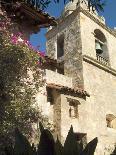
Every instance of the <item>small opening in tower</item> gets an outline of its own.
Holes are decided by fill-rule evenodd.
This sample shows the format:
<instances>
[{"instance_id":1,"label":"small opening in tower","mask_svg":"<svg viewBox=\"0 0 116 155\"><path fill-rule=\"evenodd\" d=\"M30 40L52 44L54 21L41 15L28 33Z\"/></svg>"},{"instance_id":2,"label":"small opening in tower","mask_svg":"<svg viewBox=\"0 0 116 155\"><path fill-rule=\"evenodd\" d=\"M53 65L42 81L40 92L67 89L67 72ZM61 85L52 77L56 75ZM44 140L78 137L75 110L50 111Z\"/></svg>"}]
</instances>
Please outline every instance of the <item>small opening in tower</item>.
<instances>
[{"instance_id":1,"label":"small opening in tower","mask_svg":"<svg viewBox=\"0 0 116 155\"><path fill-rule=\"evenodd\" d=\"M57 70L57 72L64 75L64 62L61 62L58 67Z\"/></svg>"},{"instance_id":2,"label":"small opening in tower","mask_svg":"<svg viewBox=\"0 0 116 155\"><path fill-rule=\"evenodd\" d=\"M70 102L69 105L70 106L69 109L69 117L74 118L78 118L79 116L78 109L78 105L76 103L72 102Z\"/></svg>"},{"instance_id":3,"label":"small opening in tower","mask_svg":"<svg viewBox=\"0 0 116 155\"><path fill-rule=\"evenodd\" d=\"M50 102L51 105L53 102L53 96L52 89L48 87L46 88L47 90L47 102Z\"/></svg>"},{"instance_id":4,"label":"small opening in tower","mask_svg":"<svg viewBox=\"0 0 116 155\"><path fill-rule=\"evenodd\" d=\"M104 65L109 65L109 55L108 51L107 42L105 35L98 29L96 29L94 30L95 38L95 47L97 60L101 63L106 64Z\"/></svg>"},{"instance_id":5,"label":"small opening in tower","mask_svg":"<svg viewBox=\"0 0 116 155\"><path fill-rule=\"evenodd\" d=\"M108 114L107 113L106 118L107 127L111 128L116 129L116 116L115 116L112 114Z\"/></svg>"},{"instance_id":6,"label":"small opening in tower","mask_svg":"<svg viewBox=\"0 0 116 155\"><path fill-rule=\"evenodd\" d=\"M106 40L105 35L99 30L97 29L94 31L95 35L95 42L96 54L103 55L103 53L105 57L107 54L106 48L107 48Z\"/></svg>"},{"instance_id":7,"label":"small opening in tower","mask_svg":"<svg viewBox=\"0 0 116 155\"><path fill-rule=\"evenodd\" d=\"M63 56L64 54L64 35L63 34L59 36L57 40L57 58L59 58Z\"/></svg>"}]
</instances>

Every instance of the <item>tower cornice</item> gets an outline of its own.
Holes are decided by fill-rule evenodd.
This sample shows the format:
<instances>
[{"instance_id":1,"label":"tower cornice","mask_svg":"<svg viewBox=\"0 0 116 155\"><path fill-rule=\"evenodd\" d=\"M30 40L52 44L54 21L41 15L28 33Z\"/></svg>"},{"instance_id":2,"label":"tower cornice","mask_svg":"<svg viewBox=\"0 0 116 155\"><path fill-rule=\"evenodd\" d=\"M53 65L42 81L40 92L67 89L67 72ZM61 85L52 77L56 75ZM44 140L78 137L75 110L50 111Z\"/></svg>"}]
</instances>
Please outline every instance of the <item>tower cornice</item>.
<instances>
[{"instance_id":1,"label":"tower cornice","mask_svg":"<svg viewBox=\"0 0 116 155\"><path fill-rule=\"evenodd\" d=\"M109 66L107 66L101 63L97 60L89 56L85 55L83 55L83 61L87 62L91 64L92 64L100 69L101 69L115 76L116 76L116 70Z\"/></svg>"},{"instance_id":2,"label":"tower cornice","mask_svg":"<svg viewBox=\"0 0 116 155\"><path fill-rule=\"evenodd\" d=\"M109 32L109 33L115 37L116 37L116 33L114 32L113 31L113 30L108 27L102 22L94 16L88 11L84 10L81 6L79 10L81 11L79 12L81 12L85 15L91 19L99 25L104 29Z\"/></svg>"},{"instance_id":3,"label":"tower cornice","mask_svg":"<svg viewBox=\"0 0 116 155\"><path fill-rule=\"evenodd\" d=\"M91 19L96 23L99 25L108 32L115 37L116 37L116 32L115 32L107 26L101 21L100 20L99 18L98 20L99 16L98 17L98 18L93 15L92 13L87 10L83 9L80 5L76 8L78 9L76 9L69 15L64 18L65 17L61 17L57 20L58 22L57 28L55 27L54 27L50 30L47 32L46 37L47 37L49 33L53 33L53 31L59 27L62 23L63 22L64 22L72 16L74 17L81 12L85 15Z\"/></svg>"}]
</instances>

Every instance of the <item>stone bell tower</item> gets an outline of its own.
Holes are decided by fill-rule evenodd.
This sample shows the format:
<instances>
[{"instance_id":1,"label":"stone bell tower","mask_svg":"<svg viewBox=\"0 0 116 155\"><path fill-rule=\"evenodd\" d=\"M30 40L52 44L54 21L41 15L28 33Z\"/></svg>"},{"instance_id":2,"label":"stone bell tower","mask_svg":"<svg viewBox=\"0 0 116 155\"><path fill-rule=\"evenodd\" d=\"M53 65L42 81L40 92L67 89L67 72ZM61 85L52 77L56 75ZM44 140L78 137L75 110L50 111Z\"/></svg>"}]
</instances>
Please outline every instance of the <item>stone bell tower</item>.
<instances>
[{"instance_id":1,"label":"stone bell tower","mask_svg":"<svg viewBox=\"0 0 116 155\"><path fill-rule=\"evenodd\" d=\"M47 52L48 56L49 56L56 59L63 64L61 68L62 68L63 72L62 73L67 76L72 77L73 77L73 86L83 88L83 82L82 69L83 71L82 64L82 47L80 29L80 18L79 9L77 9L75 8L79 6L78 1L79 0L75 0L73 3L71 2L68 3L65 7L63 12L61 16L58 20L58 23L57 28L53 28L47 32L46 36L47 38ZM60 70L57 71L60 72Z\"/></svg>"},{"instance_id":2,"label":"stone bell tower","mask_svg":"<svg viewBox=\"0 0 116 155\"><path fill-rule=\"evenodd\" d=\"M69 3L65 6L64 11L61 16L58 20L58 25L49 29L46 35L47 39L47 54L52 58L56 59L61 64L57 72L58 72L72 78L73 88L84 88L90 95L90 97L86 99L84 104L80 103L79 114L79 121L80 131L87 134L87 140L89 141L95 137L98 137L99 142L96 151L96 155L101 155L105 154L109 155L112 151L116 142L116 103L115 105L116 97L116 51L115 53L116 45L116 34L114 30L106 26L104 18L99 16L95 10L95 12L89 11L85 0L82 4L79 0L75 0L74 3Z\"/></svg>"},{"instance_id":3,"label":"stone bell tower","mask_svg":"<svg viewBox=\"0 0 116 155\"><path fill-rule=\"evenodd\" d=\"M63 74L70 77L73 77L73 87L85 88L84 87L83 74L82 55L82 48L81 29L81 10L86 10L86 11L90 10L88 8L87 1L85 0L83 2L79 0L74 0L73 2L69 2L65 7L59 19L58 18L58 23L57 28L52 27L52 29L49 29L46 35L47 41L47 54L52 58L58 59L59 62L61 62L62 66ZM96 10L93 14L92 10L91 12L88 12L93 15L91 16L96 16ZM60 72L62 71L57 71Z\"/></svg>"}]
</instances>

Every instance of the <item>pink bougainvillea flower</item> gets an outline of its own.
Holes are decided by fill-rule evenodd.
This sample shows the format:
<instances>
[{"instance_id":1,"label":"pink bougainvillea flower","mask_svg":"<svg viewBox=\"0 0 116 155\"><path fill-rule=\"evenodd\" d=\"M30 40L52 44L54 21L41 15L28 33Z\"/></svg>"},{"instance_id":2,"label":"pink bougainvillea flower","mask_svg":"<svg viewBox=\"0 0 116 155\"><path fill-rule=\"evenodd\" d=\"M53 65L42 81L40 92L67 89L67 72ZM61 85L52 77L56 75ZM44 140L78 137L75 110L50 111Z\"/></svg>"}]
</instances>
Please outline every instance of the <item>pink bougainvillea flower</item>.
<instances>
[{"instance_id":1,"label":"pink bougainvillea flower","mask_svg":"<svg viewBox=\"0 0 116 155\"><path fill-rule=\"evenodd\" d=\"M23 39L23 43L27 45L28 47L30 45L29 41L25 39L24 41Z\"/></svg>"},{"instance_id":2,"label":"pink bougainvillea flower","mask_svg":"<svg viewBox=\"0 0 116 155\"><path fill-rule=\"evenodd\" d=\"M39 52L39 54L41 57L45 57L45 52L41 52L43 51Z\"/></svg>"},{"instance_id":3,"label":"pink bougainvillea flower","mask_svg":"<svg viewBox=\"0 0 116 155\"><path fill-rule=\"evenodd\" d=\"M4 27L5 25L5 23L4 22L0 22L0 27Z\"/></svg>"},{"instance_id":4,"label":"pink bougainvillea flower","mask_svg":"<svg viewBox=\"0 0 116 155\"><path fill-rule=\"evenodd\" d=\"M39 65L42 63L38 60L37 63Z\"/></svg>"},{"instance_id":5,"label":"pink bougainvillea flower","mask_svg":"<svg viewBox=\"0 0 116 155\"><path fill-rule=\"evenodd\" d=\"M20 32L17 33L18 36L22 36L23 34Z\"/></svg>"},{"instance_id":6,"label":"pink bougainvillea flower","mask_svg":"<svg viewBox=\"0 0 116 155\"><path fill-rule=\"evenodd\" d=\"M11 42L14 44L18 45L19 44L23 44L27 46L34 51L38 53L39 57L42 57L40 58L45 57L45 52L39 50L38 47L41 47L39 46L36 47L32 46L32 45L28 40L24 39L23 39L22 35L23 37L22 33L18 32L19 33L13 34L11 36ZM40 60L36 63L41 64L41 60Z\"/></svg>"},{"instance_id":7,"label":"pink bougainvillea flower","mask_svg":"<svg viewBox=\"0 0 116 155\"><path fill-rule=\"evenodd\" d=\"M20 32L18 32L14 34L16 37L20 37L24 35Z\"/></svg>"},{"instance_id":8,"label":"pink bougainvillea flower","mask_svg":"<svg viewBox=\"0 0 116 155\"><path fill-rule=\"evenodd\" d=\"M17 37L13 35L12 37L11 35L11 42L15 44L17 43Z\"/></svg>"},{"instance_id":9,"label":"pink bougainvillea flower","mask_svg":"<svg viewBox=\"0 0 116 155\"><path fill-rule=\"evenodd\" d=\"M23 43L24 43L24 40L20 37L18 37L17 40L18 42Z\"/></svg>"}]
</instances>

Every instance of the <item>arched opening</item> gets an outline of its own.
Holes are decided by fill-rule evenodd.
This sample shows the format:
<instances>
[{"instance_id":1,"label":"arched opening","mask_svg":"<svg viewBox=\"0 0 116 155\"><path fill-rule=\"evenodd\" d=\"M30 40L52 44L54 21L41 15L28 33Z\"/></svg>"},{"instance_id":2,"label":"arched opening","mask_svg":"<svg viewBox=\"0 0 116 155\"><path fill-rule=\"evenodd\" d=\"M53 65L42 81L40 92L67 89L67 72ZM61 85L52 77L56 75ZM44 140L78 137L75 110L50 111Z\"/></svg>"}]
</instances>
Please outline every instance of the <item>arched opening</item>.
<instances>
[{"instance_id":1,"label":"arched opening","mask_svg":"<svg viewBox=\"0 0 116 155\"><path fill-rule=\"evenodd\" d=\"M63 34L61 35L57 38L57 58L59 58L63 56L64 54L64 35Z\"/></svg>"},{"instance_id":2,"label":"arched opening","mask_svg":"<svg viewBox=\"0 0 116 155\"><path fill-rule=\"evenodd\" d=\"M64 54L64 34L60 34L62 35L58 36L57 41L57 58L59 62L59 67L57 68L57 72L61 74L64 74L64 56L63 58Z\"/></svg>"},{"instance_id":3,"label":"arched opening","mask_svg":"<svg viewBox=\"0 0 116 155\"><path fill-rule=\"evenodd\" d=\"M81 103L77 100L71 98L67 98L67 102L69 103L69 117L72 118L79 118L79 112L78 109L79 111L78 107L80 104Z\"/></svg>"},{"instance_id":4,"label":"arched opening","mask_svg":"<svg viewBox=\"0 0 116 155\"><path fill-rule=\"evenodd\" d=\"M95 37L95 47L97 59L99 61L102 63L103 63L107 65L109 64L109 57L107 45L107 41L105 36L99 29L95 29L94 31Z\"/></svg>"},{"instance_id":5,"label":"arched opening","mask_svg":"<svg viewBox=\"0 0 116 155\"><path fill-rule=\"evenodd\" d=\"M116 116L115 116L112 114L108 114L107 113L106 118L107 127L111 128L116 129Z\"/></svg>"}]
</instances>

